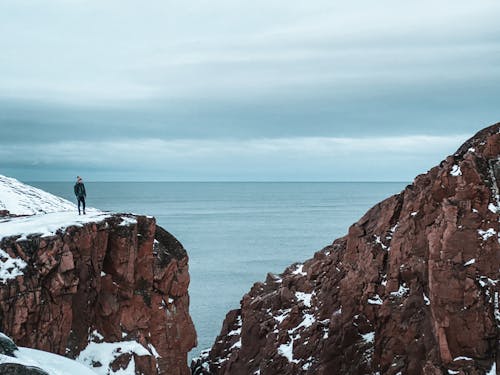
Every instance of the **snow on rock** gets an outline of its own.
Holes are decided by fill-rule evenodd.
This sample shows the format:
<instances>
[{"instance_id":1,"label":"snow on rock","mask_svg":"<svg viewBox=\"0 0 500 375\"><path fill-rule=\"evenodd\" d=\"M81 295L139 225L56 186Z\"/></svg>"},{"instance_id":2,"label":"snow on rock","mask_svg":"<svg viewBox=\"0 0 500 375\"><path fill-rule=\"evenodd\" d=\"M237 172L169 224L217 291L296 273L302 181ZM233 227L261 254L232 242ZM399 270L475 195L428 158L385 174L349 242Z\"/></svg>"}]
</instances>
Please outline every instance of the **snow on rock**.
<instances>
[{"instance_id":1,"label":"snow on rock","mask_svg":"<svg viewBox=\"0 0 500 375\"><path fill-rule=\"evenodd\" d=\"M368 299L368 304L375 305L382 305L383 303L382 299L381 298L377 293L374 297Z\"/></svg>"},{"instance_id":2,"label":"snow on rock","mask_svg":"<svg viewBox=\"0 0 500 375\"><path fill-rule=\"evenodd\" d=\"M302 301L306 307L311 307L311 303L312 293L297 292L296 291L295 296L298 302Z\"/></svg>"},{"instance_id":3,"label":"snow on rock","mask_svg":"<svg viewBox=\"0 0 500 375\"><path fill-rule=\"evenodd\" d=\"M497 375L496 368L496 362L493 362L492 366L490 370L486 375Z\"/></svg>"},{"instance_id":4,"label":"snow on rock","mask_svg":"<svg viewBox=\"0 0 500 375\"><path fill-rule=\"evenodd\" d=\"M34 187L25 184L15 179L0 175L0 210L7 210L12 215L23 217L8 217L0 219L0 238L10 236L21 235L23 240L29 234L39 234L43 236L50 236L55 234L59 230L71 226L81 226L86 223L102 221L111 215L89 207L85 215L78 215L78 211L76 205L69 201ZM122 218L127 224L131 224L133 219L126 217ZM67 188L71 189L72 185Z\"/></svg>"},{"instance_id":5,"label":"snow on rock","mask_svg":"<svg viewBox=\"0 0 500 375\"><path fill-rule=\"evenodd\" d=\"M389 293L393 296L400 297L402 297L407 294L411 290L403 284L401 286L400 284L398 291Z\"/></svg>"},{"instance_id":6,"label":"snow on rock","mask_svg":"<svg viewBox=\"0 0 500 375\"><path fill-rule=\"evenodd\" d=\"M381 246L383 250L388 250L388 246L386 246L386 245L382 243L381 238L380 236L376 235L374 235L375 241L375 243Z\"/></svg>"},{"instance_id":7,"label":"snow on rock","mask_svg":"<svg viewBox=\"0 0 500 375\"><path fill-rule=\"evenodd\" d=\"M476 260L474 259L476 258L474 258L470 260L465 263L464 262L464 266L468 266L474 264Z\"/></svg>"},{"instance_id":8,"label":"snow on rock","mask_svg":"<svg viewBox=\"0 0 500 375\"><path fill-rule=\"evenodd\" d=\"M281 344L278 348L278 354L286 358L289 362L294 363L298 363L298 361L293 359L293 339L291 339L288 343L284 344Z\"/></svg>"},{"instance_id":9,"label":"snow on rock","mask_svg":"<svg viewBox=\"0 0 500 375\"><path fill-rule=\"evenodd\" d=\"M233 344L230 348L230 350L235 349L240 349L242 344L241 337L238 341Z\"/></svg>"},{"instance_id":10,"label":"snow on rock","mask_svg":"<svg viewBox=\"0 0 500 375\"><path fill-rule=\"evenodd\" d=\"M37 215L0 220L0 238L18 235L25 239L27 234L39 234L43 236L49 236L53 235L58 231L70 226L81 226L87 223L95 222L99 222L111 216L98 210L88 209L86 215L80 215L76 212L67 211L53 212L41 215Z\"/></svg>"},{"instance_id":11,"label":"snow on rock","mask_svg":"<svg viewBox=\"0 0 500 375\"><path fill-rule=\"evenodd\" d=\"M368 343L374 343L375 341L375 332L369 332L369 333L361 335L364 341Z\"/></svg>"},{"instance_id":12,"label":"snow on rock","mask_svg":"<svg viewBox=\"0 0 500 375\"><path fill-rule=\"evenodd\" d=\"M120 224L118 225L123 226L128 226L137 224L137 219L134 217L122 216L121 219L122 220Z\"/></svg>"},{"instance_id":13,"label":"snow on rock","mask_svg":"<svg viewBox=\"0 0 500 375\"><path fill-rule=\"evenodd\" d=\"M93 368L94 372L100 375L108 375L113 361L120 356L127 353L132 355L135 354L139 356L150 356L151 354L146 348L136 341L125 341L123 342L115 342L111 343L103 342L100 343L92 342L82 351L76 359L76 361ZM127 367L116 372L110 372L115 374L130 375L135 375L135 360L132 358ZM97 367L92 366L92 365L100 362L101 366Z\"/></svg>"},{"instance_id":14,"label":"snow on rock","mask_svg":"<svg viewBox=\"0 0 500 375\"><path fill-rule=\"evenodd\" d=\"M0 210L6 210L15 215L32 215L63 211L76 211L77 208L75 204L65 199L56 196L37 188L25 184L15 179L0 175ZM74 187L68 184L68 190Z\"/></svg>"},{"instance_id":15,"label":"snow on rock","mask_svg":"<svg viewBox=\"0 0 500 375\"><path fill-rule=\"evenodd\" d=\"M458 177L456 176L461 176L462 174L461 170L459 166L455 164L455 166L454 164L450 173L453 176Z\"/></svg>"},{"instance_id":16,"label":"snow on rock","mask_svg":"<svg viewBox=\"0 0 500 375\"><path fill-rule=\"evenodd\" d=\"M27 265L26 262L19 258L12 258L8 253L1 249L0 250L0 283L4 284L8 280L13 279L24 274L22 271Z\"/></svg>"},{"instance_id":17,"label":"snow on rock","mask_svg":"<svg viewBox=\"0 0 500 375\"><path fill-rule=\"evenodd\" d=\"M464 356L460 356L455 358L454 357L453 361L465 360L466 361L472 361L473 359L469 357Z\"/></svg>"},{"instance_id":18,"label":"snow on rock","mask_svg":"<svg viewBox=\"0 0 500 375\"><path fill-rule=\"evenodd\" d=\"M286 309L281 311L280 315L275 316L274 319L280 324L287 318L291 310L292 309Z\"/></svg>"},{"instance_id":19,"label":"snow on rock","mask_svg":"<svg viewBox=\"0 0 500 375\"><path fill-rule=\"evenodd\" d=\"M237 321L237 326L238 328L229 332L228 335L229 336L234 336L238 335L238 337L241 333L242 324L242 320L241 316L238 316Z\"/></svg>"},{"instance_id":20,"label":"snow on rock","mask_svg":"<svg viewBox=\"0 0 500 375\"><path fill-rule=\"evenodd\" d=\"M491 203L488 206L488 208L491 212L496 213L500 213L500 207L497 207L495 204Z\"/></svg>"},{"instance_id":21,"label":"snow on rock","mask_svg":"<svg viewBox=\"0 0 500 375\"><path fill-rule=\"evenodd\" d=\"M315 317L311 314L310 313L306 313L305 315L304 313L304 318L302 321L298 326L293 329L289 331L289 333L293 333L303 327L304 328L308 328L312 326L316 321Z\"/></svg>"},{"instance_id":22,"label":"snow on rock","mask_svg":"<svg viewBox=\"0 0 500 375\"><path fill-rule=\"evenodd\" d=\"M75 361L62 356L47 352L28 348L19 347L14 353L16 358L0 354L0 363L14 363L26 366L33 366L44 370L50 375L66 375L70 374L79 375L96 375L96 373L87 367Z\"/></svg>"},{"instance_id":23,"label":"snow on rock","mask_svg":"<svg viewBox=\"0 0 500 375\"><path fill-rule=\"evenodd\" d=\"M292 272L293 275L297 275L306 276L307 274L307 273L303 271L303 264L298 264L296 269Z\"/></svg>"},{"instance_id":24,"label":"snow on rock","mask_svg":"<svg viewBox=\"0 0 500 375\"><path fill-rule=\"evenodd\" d=\"M478 234L480 235L484 242L485 241L489 238L492 237L496 234L496 231L492 228L490 228L485 231L486 230L478 230Z\"/></svg>"}]
</instances>

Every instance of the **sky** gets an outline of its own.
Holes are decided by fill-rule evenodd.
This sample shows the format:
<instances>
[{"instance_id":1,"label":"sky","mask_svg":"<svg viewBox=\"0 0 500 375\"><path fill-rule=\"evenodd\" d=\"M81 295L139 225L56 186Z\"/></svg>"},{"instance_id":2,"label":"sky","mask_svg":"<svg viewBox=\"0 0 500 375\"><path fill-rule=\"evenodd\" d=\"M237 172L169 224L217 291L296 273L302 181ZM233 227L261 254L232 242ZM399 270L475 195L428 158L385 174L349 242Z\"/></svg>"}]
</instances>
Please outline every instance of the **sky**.
<instances>
[{"instance_id":1,"label":"sky","mask_svg":"<svg viewBox=\"0 0 500 375\"><path fill-rule=\"evenodd\" d=\"M251 1L217 0L176 1L160 0L1 0L0 11L0 173L26 181L71 181L79 174L89 181L409 181L433 167L479 130L499 121L500 75L500 2L494 0L351 1L323 0L309 1L255 0Z\"/></svg>"}]
</instances>

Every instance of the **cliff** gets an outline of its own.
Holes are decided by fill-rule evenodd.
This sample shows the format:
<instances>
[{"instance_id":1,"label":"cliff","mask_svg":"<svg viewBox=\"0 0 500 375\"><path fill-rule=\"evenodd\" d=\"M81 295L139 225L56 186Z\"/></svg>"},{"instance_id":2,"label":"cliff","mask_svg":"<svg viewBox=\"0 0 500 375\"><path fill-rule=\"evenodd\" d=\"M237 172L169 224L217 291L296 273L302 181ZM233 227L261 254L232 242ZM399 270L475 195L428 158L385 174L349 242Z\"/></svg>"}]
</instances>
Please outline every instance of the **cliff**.
<instances>
[{"instance_id":1,"label":"cliff","mask_svg":"<svg viewBox=\"0 0 500 375\"><path fill-rule=\"evenodd\" d=\"M228 313L213 347L191 365L194 374L455 374L496 374L500 359L500 316L498 304L500 255L499 233L500 195L500 123L478 133L438 166L419 176L404 191L377 204L350 228L346 236L336 240L304 263L291 265L280 275L269 274L265 282L256 283L241 301L241 308Z\"/></svg>"},{"instance_id":2,"label":"cliff","mask_svg":"<svg viewBox=\"0 0 500 375\"><path fill-rule=\"evenodd\" d=\"M188 374L187 353L196 343L196 334L189 312L189 286L188 257L186 251L174 237L158 225L153 217L104 213L94 210L88 210L89 215L78 217L74 205L38 210L36 215L15 217L7 210L13 199L4 199L5 208L0 224L0 329L15 340L18 345L65 355L94 368L95 373L105 374L122 369L126 374ZM21 186L20 190L26 192L28 188ZM10 189L4 184L4 192ZM32 206L29 200L24 206Z\"/></svg>"}]
</instances>

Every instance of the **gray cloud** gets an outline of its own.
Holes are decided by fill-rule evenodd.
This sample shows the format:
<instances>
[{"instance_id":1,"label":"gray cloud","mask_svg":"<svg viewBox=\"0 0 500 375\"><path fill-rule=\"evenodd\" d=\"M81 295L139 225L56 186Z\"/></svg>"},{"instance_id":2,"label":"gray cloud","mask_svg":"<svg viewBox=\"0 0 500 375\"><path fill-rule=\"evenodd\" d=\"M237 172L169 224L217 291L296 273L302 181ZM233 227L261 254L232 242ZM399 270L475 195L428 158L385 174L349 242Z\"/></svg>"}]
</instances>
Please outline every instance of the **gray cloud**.
<instances>
[{"instance_id":1,"label":"gray cloud","mask_svg":"<svg viewBox=\"0 0 500 375\"><path fill-rule=\"evenodd\" d=\"M187 2L171 1L151 1L141 5L134 1L62 0L5 0L0 5L0 147L11 150L2 161L3 170L18 175L32 170L34 165L55 176L75 165L65 159L49 159L48 147L65 144L88 150L92 143L109 146L118 139L124 144L139 139L154 139L167 143L149 144L150 153L166 157L160 146L184 139L212 142L230 139L245 143L256 139L366 138L422 136L448 136L454 140L498 120L498 103L500 80L500 27L496 19L500 6L496 1L403 2L392 0L375 3L363 0L341 3L323 0L314 2L272 1L235 2L227 0ZM345 158L346 170L336 175L348 178L355 175L348 170L361 167ZM193 173L180 178L208 178L192 164L184 167ZM401 164L387 179L407 178L406 168ZM101 174L127 176L135 172L115 167ZM310 158L308 169L322 177L321 164ZM301 162L287 158L274 166L285 169ZM381 163L391 163L386 155L370 153L370 158ZM102 159L91 168L104 171L108 162L101 152ZM218 165L235 176L230 160ZM30 149L46 150L48 156L42 159L42 151L30 158ZM429 153L422 153L422 166L433 160ZM138 151L137 160L149 161L147 153ZM261 168L251 178L265 178L266 172ZM446 148L437 143L437 152L444 157ZM246 156L252 166L259 158ZM222 159L228 155L221 151L218 157Z\"/></svg>"},{"instance_id":2,"label":"gray cloud","mask_svg":"<svg viewBox=\"0 0 500 375\"><path fill-rule=\"evenodd\" d=\"M41 179L47 178L47 166L68 173L65 178L70 179L74 172L65 171L83 171L93 179L111 180L117 177L128 180L138 178L149 180L288 180L294 181L311 180L339 180L362 181L409 180L415 175L426 170L441 160L443 151L451 154L467 136L413 136L362 138L307 137L299 138L221 139L217 140L181 139L166 141L155 139L122 140L90 142L55 142L37 145L23 144L5 147L0 150L0 168L11 169L24 165L31 167L24 178ZM39 172L32 172L37 167Z\"/></svg>"}]
</instances>

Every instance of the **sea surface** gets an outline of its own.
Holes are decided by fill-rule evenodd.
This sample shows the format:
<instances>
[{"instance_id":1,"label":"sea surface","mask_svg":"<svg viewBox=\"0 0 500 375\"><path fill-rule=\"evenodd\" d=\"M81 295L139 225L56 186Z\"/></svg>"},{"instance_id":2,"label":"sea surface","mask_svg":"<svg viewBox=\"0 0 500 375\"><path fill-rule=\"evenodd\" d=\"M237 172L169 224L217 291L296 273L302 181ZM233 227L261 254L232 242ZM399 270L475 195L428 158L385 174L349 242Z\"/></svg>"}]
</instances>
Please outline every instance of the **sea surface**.
<instances>
[{"instance_id":1,"label":"sea surface","mask_svg":"<svg viewBox=\"0 0 500 375\"><path fill-rule=\"evenodd\" d=\"M200 351L211 346L220 330L225 315L229 310L237 308L242 297L255 282L264 280L268 272L279 273L292 263L304 261L337 238L346 234L349 226L360 218L368 209L381 200L399 192L406 186L406 182L376 183L298 183L206 182L86 182L87 205L104 210L151 215L157 217L157 223L176 236L188 251L191 282L189 290L190 298L190 310L198 335L198 347L192 350L190 358L198 355ZM30 184L73 201L73 182L32 182Z\"/></svg>"}]
</instances>

